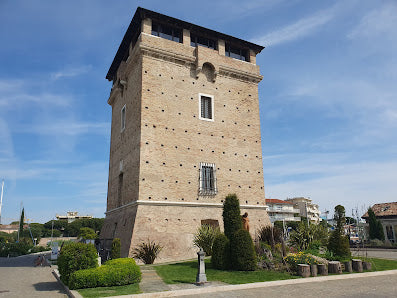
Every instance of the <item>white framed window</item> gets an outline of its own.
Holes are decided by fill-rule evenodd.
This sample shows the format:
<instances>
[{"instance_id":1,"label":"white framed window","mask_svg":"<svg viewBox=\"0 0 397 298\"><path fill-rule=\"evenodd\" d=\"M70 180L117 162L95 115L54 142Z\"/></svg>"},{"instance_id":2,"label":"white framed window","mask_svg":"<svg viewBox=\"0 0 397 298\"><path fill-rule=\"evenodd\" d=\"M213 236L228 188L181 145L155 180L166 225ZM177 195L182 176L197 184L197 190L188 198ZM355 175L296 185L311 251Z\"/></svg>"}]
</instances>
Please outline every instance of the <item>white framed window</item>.
<instances>
[{"instance_id":1,"label":"white framed window","mask_svg":"<svg viewBox=\"0 0 397 298\"><path fill-rule=\"evenodd\" d=\"M205 94L199 93L199 119L209 121L214 121L214 96Z\"/></svg>"},{"instance_id":2,"label":"white framed window","mask_svg":"<svg viewBox=\"0 0 397 298\"><path fill-rule=\"evenodd\" d=\"M214 163L200 163L199 174L199 194L202 195L216 195L217 191L217 189L216 168Z\"/></svg>"},{"instance_id":3,"label":"white framed window","mask_svg":"<svg viewBox=\"0 0 397 298\"><path fill-rule=\"evenodd\" d=\"M121 132L124 131L125 127L126 113L126 105L124 105L121 110Z\"/></svg>"}]
</instances>

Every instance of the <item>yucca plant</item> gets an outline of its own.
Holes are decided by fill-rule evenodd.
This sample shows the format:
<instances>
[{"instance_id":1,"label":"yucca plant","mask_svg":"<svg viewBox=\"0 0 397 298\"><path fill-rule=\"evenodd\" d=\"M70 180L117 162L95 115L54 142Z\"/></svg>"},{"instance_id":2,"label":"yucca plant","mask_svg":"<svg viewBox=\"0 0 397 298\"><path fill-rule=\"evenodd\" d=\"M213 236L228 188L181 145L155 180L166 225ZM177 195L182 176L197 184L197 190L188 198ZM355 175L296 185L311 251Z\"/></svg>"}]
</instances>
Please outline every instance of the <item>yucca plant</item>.
<instances>
[{"instance_id":1,"label":"yucca plant","mask_svg":"<svg viewBox=\"0 0 397 298\"><path fill-rule=\"evenodd\" d=\"M133 257L134 257L140 260L145 264L153 264L155 260L158 256L163 247L159 244L157 242L157 244L153 241L148 240L147 242L143 242L133 249Z\"/></svg>"},{"instance_id":2,"label":"yucca plant","mask_svg":"<svg viewBox=\"0 0 397 298\"><path fill-rule=\"evenodd\" d=\"M211 256L212 254L212 249L215 238L221 233L219 227L214 227L210 225L203 225L198 228L198 229L195 235L194 236L193 244L198 247L203 249L204 253L205 252L206 256Z\"/></svg>"}]
</instances>

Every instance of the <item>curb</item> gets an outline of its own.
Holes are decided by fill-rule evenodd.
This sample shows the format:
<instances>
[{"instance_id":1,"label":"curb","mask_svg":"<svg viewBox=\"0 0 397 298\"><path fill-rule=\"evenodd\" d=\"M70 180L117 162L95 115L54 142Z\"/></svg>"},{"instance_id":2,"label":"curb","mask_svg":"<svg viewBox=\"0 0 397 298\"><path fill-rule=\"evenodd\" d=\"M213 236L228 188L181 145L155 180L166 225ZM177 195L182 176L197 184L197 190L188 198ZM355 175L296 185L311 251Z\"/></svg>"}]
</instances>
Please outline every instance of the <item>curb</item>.
<instances>
[{"instance_id":1,"label":"curb","mask_svg":"<svg viewBox=\"0 0 397 298\"><path fill-rule=\"evenodd\" d=\"M316 282L322 282L331 280L350 279L365 277L379 276L397 274L397 269L393 270L389 270L362 273L345 274L315 277L274 281L263 282L253 283L234 285L230 285L214 287L207 287L194 289L178 290L162 292L148 293L130 295L116 296L108 297L111 298L146 297L172 297L190 295L195 295L211 293L232 291L248 289L259 288L297 284Z\"/></svg>"},{"instance_id":2,"label":"curb","mask_svg":"<svg viewBox=\"0 0 397 298\"><path fill-rule=\"evenodd\" d=\"M70 290L61 280L60 278L59 271L57 269L53 269L52 272L52 273L60 284L62 285L66 292L68 296L68 297L73 298L84 298L78 292L74 290Z\"/></svg>"}]
</instances>

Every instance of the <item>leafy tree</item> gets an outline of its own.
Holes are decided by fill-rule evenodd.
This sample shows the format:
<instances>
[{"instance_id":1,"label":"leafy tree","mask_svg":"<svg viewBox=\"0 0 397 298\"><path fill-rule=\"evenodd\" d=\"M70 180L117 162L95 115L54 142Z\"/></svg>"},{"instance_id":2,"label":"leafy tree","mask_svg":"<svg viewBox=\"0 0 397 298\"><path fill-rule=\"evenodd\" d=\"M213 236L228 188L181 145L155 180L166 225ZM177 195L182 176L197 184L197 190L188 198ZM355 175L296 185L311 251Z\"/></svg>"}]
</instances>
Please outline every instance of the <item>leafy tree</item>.
<instances>
[{"instance_id":1,"label":"leafy tree","mask_svg":"<svg viewBox=\"0 0 397 298\"><path fill-rule=\"evenodd\" d=\"M355 225L357 222L357 220L351 217L346 216L346 224L353 225Z\"/></svg>"},{"instance_id":2,"label":"leafy tree","mask_svg":"<svg viewBox=\"0 0 397 298\"><path fill-rule=\"evenodd\" d=\"M97 237L97 235L93 229L86 227L82 227L84 228L80 228L80 230L78 236L79 237L83 239L96 239Z\"/></svg>"},{"instance_id":3,"label":"leafy tree","mask_svg":"<svg viewBox=\"0 0 397 298\"><path fill-rule=\"evenodd\" d=\"M19 225L19 221L13 221L9 224L12 225Z\"/></svg>"},{"instance_id":4,"label":"leafy tree","mask_svg":"<svg viewBox=\"0 0 397 298\"><path fill-rule=\"evenodd\" d=\"M237 194L229 194L225 199L223 209L224 232L227 238L230 240L233 234L237 231L241 229L242 229L242 219L240 214L240 210L239 201L236 195Z\"/></svg>"},{"instance_id":5,"label":"leafy tree","mask_svg":"<svg viewBox=\"0 0 397 298\"><path fill-rule=\"evenodd\" d=\"M338 204L335 208L334 217L335 223L336 221L336 226L335 230L331 234L328 244L328 250L338 257L350 257L351 255L349 243L349 238L344 233L344 225L346 221L345 218L345 208Z\"/></svg>"},{"instance_id":6,"label":"leafy tree","mask_svg":"<svg viewBox=\"0 0 397 298\"><path fill-rule=\"evenodd\" d=\"M383 229L381 222L377 219L375 214L371 207L368 209L369 225L369 238L372 239L377 239L383 241L385 240L385 237Z\"/></svg>"},{"instance_id":7,"label":"leafy tree","mask_svg":"<svg viewBox=\"0 0 397 298\"><path fill-rule=\"evenodd\" d=\"M291 229L296 231L299 225L299 222L295 221L287 221L289 222L285 222L285 226L287 227L291 227ZM283 225L283 221L275 221L274 223L274 227L278 227L279 229L283 230L284 226Z\"/></svg>"},{"instance_id":8,"label":"leafy tree","mask_svg":"<svg viewBox=\"0 0 397 298\"><path fill-rule=\"evenodd\" d=\"M66 234L69 236L76 236L79 234L80 228L85 227L91 228L92 229L96 232L100 232L101 229L103 224L104 220L103 218L94 218L90 219L79 219L72 221L74 222L69 223L65 229Z\"/></svg>"},{"instance_id":9,"label":"leafy tree","mask_svg":"<svg viewBox=\"0 0 397 298\"><path fill-rule=\"evenodd\" d=\"M68 225L68 222L65 220L51 220L47 222L44 225L45 230L44 233L47 237L50 237L51 236L52 228L53 226L53 236L55 237L59 237L55 234L59 235L63 233L67 234L65 232L65 231ZM54 231L59 231L59 233L57 232Z\"/></svg>"}]
</instances>

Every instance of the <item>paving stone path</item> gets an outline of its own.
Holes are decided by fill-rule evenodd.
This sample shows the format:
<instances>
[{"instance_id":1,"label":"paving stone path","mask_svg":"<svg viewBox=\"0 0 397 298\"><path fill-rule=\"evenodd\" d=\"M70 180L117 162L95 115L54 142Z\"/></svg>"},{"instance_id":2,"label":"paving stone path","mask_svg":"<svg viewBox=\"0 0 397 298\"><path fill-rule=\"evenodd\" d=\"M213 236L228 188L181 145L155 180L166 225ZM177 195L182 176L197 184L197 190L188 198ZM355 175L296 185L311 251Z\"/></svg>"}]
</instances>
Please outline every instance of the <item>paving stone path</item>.
<instances>
[{"instance_id":1,"label":"paving stone path","mask_svg":"<svg viewBox=\"0 0 397 298\"><path fill-rule=\"evenodd\" d=\"M170 290L170 287L166 284L163 281L157 274L154 268L146 268L142 269L141 267L142 276L142 280L139 285L139 286L142 292L146 293L157 292L166 291Z\"/></svg>"},{"instance_id":2,"label":"paving stone path","mask_svg":"<svg viewBox=\"0 0 397 298\"><path fill-rule=\"evenodd\" d=\"M33 264L38 255L28 255L12 258L0 258L0 297L55 297L53 298L62 297L67 297L67 296L64 290L53 275L52 270L49 266L43 267L34 267Z\"/></svg>"}]
</instances>

